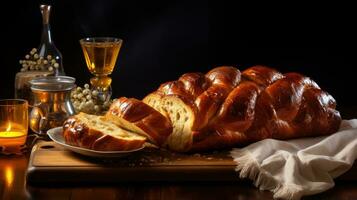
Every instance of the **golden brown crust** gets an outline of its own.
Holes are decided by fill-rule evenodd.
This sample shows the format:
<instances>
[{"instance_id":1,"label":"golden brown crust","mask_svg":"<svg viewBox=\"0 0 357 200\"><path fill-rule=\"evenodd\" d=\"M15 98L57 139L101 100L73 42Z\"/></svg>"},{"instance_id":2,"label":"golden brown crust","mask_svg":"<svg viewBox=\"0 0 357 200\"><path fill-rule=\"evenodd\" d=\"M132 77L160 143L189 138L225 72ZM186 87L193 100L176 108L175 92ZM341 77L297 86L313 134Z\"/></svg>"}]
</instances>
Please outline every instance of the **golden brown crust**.
<instances>
[{"instance_id":1,"label":"golden brown crust","mask_svg":"<svg viewBox=\"0 0 357 200\"><path fill-rule=\"evenodd\" d=\"M205 76L210 82L206 88L206 90L199 95L193 100L197 109L197 113L194 124L193 129L195 131L201 130L206 128L211 120L215 117L221 106L228 95L235 87L239 84L241 77L240 71L236 68L229 66L223 66L215 68L208 72Z\"/></svg>"},{"instance_id":2,"label":"golden brown crust","mask_svg":"<svg viewBox=\"0 0 357 200\"><path fill-rule=\"evenodd\" d=\"M157 111L143 102L133 98L122 97L113 102L109 110L106 115L106 117L110 118L114 123L118 120L123 119L142 130L140 134L144 134L152 142L158 145L162 145L166 141L167 137L171 134L172 130L172 125L168 118L167 118ZM123 123L119 123L118 126L125 126ZM121 127L127 129L129 127Z\"/></svg>"},{"instance_id":3,"label":"golden brown crust","mask_svg":"<svg viewBox=\"0 0 357 200\"><path fill-rule=\"evenodd\" d=\"M201 73L186 73L179 78L179 82L183 84L184 89L185 93L187 93L192 96L193 99L201 94L210 86L210 82L209 81L205 75Z\"/></svg>"},{"instance_id":4,"label":"golden brown crust","mask_svg":"<svg viewBox=\"0 0 357 200\"><path fill-rule=\"evenodd\" d=\"M121 138L110 136L112 135L107 135L100 131L91 128L85 123L75 116L71 116L64 122L63 129L63 135L66 143L71 145L89 149L100 151L124 151L136 149L140 148L145 143L145 139L131 139L129 140Z\"/></svg>"},{"instance_id":5,"label":"golden brown crust","mask_svg":"<svg viewBox=\"0 0 357 200\"><path fill-rule=\"evenodd\" d=\"M211 81L211 85L223 85L227 87L232 87L232 89L238 85L241 79L241 75L240 71L236 68L231 66L220 66L222 67L217 67L209 71L206 75L207 78Z\"/></svg>"},{"instance_id":6,"label":"golden brown crust","mask_svg":"<svg viewBox=\"0 0 357 200\"><path fill-rule=\"evenodd\" d=\"M293 124L297 132L301 133L305 136L310 136L325 135L330 134L338 130L341 119L339 112L335 110L336 106L336 101L332 96L325 92L316 88L309 88L303 95L303 101L296 117L293 121Z\"/></svg>"},{"instance_id":7,"label":"golden brown crust","mask_svg":"<svg viewBox=\"0 0 357 200\"><path fill-rule=\"evenodd\" d=\"M255 82L260 85L264 86L265 87L282 78L283 78L283 75L279 72L274 69L259 65L257 65L249 68L242 72L242 76L247 79Z\"/></svg>"},{"instance_id":8,"label":"golden brown crust","mask_svg":"<svg viewBox=\"0 0 357 200\"><path fill-rule=\"evenodd\" d=\"M255 106L257 98L260 92L259 87L254 83L250 81L244 81L235 88L228 96L225 100L221 107L216 120L212 123L214 123L215 128L221 127L227 130L235 131L244 132L252 125L254 119L255 113Z\"/></svg>"}]
</instances>

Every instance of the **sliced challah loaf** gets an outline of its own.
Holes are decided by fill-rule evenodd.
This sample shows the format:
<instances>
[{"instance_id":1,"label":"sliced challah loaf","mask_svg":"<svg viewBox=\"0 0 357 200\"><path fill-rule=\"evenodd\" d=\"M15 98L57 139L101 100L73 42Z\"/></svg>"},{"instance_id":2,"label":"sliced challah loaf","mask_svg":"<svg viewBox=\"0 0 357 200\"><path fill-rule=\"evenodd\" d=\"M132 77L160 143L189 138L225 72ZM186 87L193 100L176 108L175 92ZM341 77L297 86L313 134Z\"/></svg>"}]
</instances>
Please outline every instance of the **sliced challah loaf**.
<instances>
[{"instance_id":1,"label":"sliced challah loaf","mask_svg":"<svg viewBox=\"0 0 357 200\"><path fill-rule=\"evenodd\" d=\"M224 148L250 143L267 138L286 139L301 137L331 134L337 130L341 121L340 115L336 109L336 102L332 96L321 90L317 84L309 78L296 73L282 74L275 70L264 66L258 66L252 67L242 72L233 67L224 66L213 69L206 74L196 73L188 73L181 76L178 80L165 83L160 86L157 91L150 94L143 99L144 102L170 118L173 126L173 132L167 140L167 146L171 149L177 151L191 151Z\"/></svg>"}]
</instances>

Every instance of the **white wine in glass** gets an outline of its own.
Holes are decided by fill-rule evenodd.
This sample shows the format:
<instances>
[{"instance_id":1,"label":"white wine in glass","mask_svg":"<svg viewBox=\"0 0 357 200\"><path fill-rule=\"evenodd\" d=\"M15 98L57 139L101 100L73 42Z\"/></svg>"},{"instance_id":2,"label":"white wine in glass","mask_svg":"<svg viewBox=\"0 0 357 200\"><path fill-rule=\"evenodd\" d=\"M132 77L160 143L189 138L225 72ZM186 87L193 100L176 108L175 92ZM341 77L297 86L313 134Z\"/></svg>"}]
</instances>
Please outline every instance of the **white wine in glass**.
<instances>
[{"instance_id":1,"label":"white wine in glass","mask_svg":"<svg viewBox=\"0 0 357 200\"><path fill-rule=\"evenodd\" d=\"M102 101L106 101L110 99L111 93L111 87L110 87L112 79L108 76L113 72L120 49L122 45L122 40L117 38L103 37L96 38L86 38L79 40L83 51L87 66L89 70L95 77L91 78L91 84L95 89L99 91L100 95Z\"/></svg>"}]
</instances>

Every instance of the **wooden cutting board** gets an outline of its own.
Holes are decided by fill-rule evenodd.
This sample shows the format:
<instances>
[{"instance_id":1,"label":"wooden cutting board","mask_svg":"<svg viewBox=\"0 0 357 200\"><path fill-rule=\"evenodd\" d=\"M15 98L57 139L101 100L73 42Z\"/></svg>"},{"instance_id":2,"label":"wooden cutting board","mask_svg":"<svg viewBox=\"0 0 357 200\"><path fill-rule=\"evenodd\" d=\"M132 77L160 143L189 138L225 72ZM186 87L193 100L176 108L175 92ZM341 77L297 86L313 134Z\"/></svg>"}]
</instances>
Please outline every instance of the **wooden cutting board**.
<instances>
[{"instance_id":1,"label":"wooden cutting board","mask_svg":"<svg viewBox=\"0 0 357 200\"><path fill-rule=\"evenodd\" d=\"M235 165L231 157L229 157L228 152L216 152L208 154L178 154L167 151L155 149L145 149L123 158L111 159L102 159L87 157L71 152L53 142L41 142L33 147L30 158L27 174L27 180L32 183L43 182L107 182L150 181L233 181L238 179L238 176L234 170Z\"/></svg>"},{"instance_id":2,"label":"wooden cutting board","mask_svg":"<svg viewBox=\"0 0 357 200\"><path fill-rule=\"evenodd\" d=\"M134 182L159 181L239 181L238 173L234 170L236 165L228 153L228 151L222 151L209 153L193 154L178 154L167 151L155 149L145 149L132 155L126 157L115 159L102 159L86 157L69 151L53 142L41 142L33 147L30 158L27 173L27 182L32 183L65 182L80 182L84 183L97 182ZM356 164L351 170L339 178L343 180L357 180L357 169Z\"/></svg>"}]
</instances>

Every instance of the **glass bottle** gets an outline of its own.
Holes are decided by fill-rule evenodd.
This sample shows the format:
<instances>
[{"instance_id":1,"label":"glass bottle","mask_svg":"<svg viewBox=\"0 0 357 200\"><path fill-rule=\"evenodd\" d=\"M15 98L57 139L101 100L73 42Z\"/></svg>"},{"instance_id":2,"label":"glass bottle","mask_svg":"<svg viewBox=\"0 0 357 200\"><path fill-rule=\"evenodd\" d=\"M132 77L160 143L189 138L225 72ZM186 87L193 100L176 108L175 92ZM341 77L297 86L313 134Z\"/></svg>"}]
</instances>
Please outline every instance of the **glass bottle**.
<instances>
[{"instance_id":1,"label":"glass bottle","mask_svg":"<svg viewBox=\"0 0 357 200\"><path fill-rule=\"evenodd\" d=\"M61 52L57 49L52 39L51 34L50 24L49 21L50 17L51 5L40 5L41 14L42 14L43 27L42 31L41 42L39 48L39 56L45 58L49 55L59 64L58 68L54 68L54 75L57 76L61 75L65 75L64 68L63 70L62 56Z\"/></svg>"}]
</instances>

